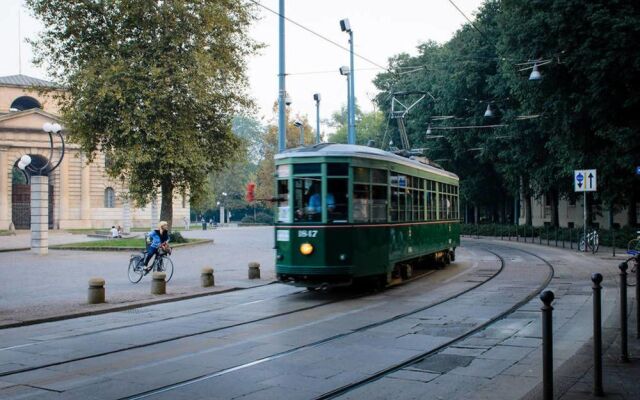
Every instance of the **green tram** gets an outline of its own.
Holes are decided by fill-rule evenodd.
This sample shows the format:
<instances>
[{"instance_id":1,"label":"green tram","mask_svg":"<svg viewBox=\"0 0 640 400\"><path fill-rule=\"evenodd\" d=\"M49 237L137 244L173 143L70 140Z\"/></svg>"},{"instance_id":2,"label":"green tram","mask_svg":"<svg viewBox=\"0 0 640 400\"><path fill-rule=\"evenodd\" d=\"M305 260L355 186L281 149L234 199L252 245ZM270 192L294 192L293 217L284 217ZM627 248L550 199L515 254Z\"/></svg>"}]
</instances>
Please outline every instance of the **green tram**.
<instances>
[{"instance_id":1,"label":"green tram","mask_svg":"<svg viewBox=\"0 0 640 400\"><path fill-rule=\"evenodd\" d=\"M312 288L346 285L362 280L381 286L410 277L413 267L429 260L444 264L454 260L456 248L460 242L458 187L459 177L421 159L404 157L375 148L353 145L325 143L313 146L291 149L275 156L277 209L275 227L276 271L278 280L284 283Z\"/></svg>"}]
</instances>

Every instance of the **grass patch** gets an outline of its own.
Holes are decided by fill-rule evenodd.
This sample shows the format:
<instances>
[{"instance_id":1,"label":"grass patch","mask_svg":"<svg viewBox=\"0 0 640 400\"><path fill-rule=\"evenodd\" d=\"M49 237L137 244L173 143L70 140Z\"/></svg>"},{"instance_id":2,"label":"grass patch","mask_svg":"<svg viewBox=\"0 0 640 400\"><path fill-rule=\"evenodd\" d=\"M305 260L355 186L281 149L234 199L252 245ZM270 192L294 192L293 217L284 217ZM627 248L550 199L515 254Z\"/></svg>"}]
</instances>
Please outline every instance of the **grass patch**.
<instances>
[{"instance_id":1,"label":"grass patch","mask_svg":"<svg viewBox=\"0 0 640 400\"><path fill-rule=\"evenodd\" d=\"M7 236L12 235L12 232L8 230L0 230L0 236Z\"/></svg>"},{"instance_id":2,"label":"grass patch","mask_svg":"<svg viewBox=\"0 0 640 400\"><path fill-rule=\"evenodd\" d=\"M50 248L59 249L85 249L89 250L114 249L136 249L141 250L145 248L145 243L143 238L126 238L121 239L114 239L100 240L84 242L50 246ZM187 239L187 242L183 244L173 244L172 247L180 247L186 244L195 244L209 242L211 240L201 239Z\"/></svg>"},{"instance_id":3,"label":"grass patch","mask_svg":"<svg viewBox=\"0 0 640 400\"><path fill-rule=\"evenodd\" d=\"M80 228L76 229L65 229L66 232L73 234L92 234L98 232L105 233L110 233L110 228L104 228L100 229L92 228ZM148 228L141 228L131 228L131 232L148 232L152 229ZM173 231L184 231L184 227L175 227L170 230Z\"/></svg>"}]
</instances>

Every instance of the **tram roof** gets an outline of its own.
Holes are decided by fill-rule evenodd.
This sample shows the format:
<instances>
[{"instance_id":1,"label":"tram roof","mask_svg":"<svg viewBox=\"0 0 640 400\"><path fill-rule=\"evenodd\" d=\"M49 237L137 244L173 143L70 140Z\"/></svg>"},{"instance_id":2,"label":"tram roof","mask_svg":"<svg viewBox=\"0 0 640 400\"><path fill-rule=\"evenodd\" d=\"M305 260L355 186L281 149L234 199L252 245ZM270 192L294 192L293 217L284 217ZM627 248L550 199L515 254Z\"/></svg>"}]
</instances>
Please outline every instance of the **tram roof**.
<instances>
[{"instance_id":1,"label":"tram roof","mask_svg":"<svg viewBox=\"0 0 640 400\"><path fill-rule=\"evenodd\" d=\"M420 169L441 175L453 178L458 179L458 175L425 163L417 159L403 157L396 154L372 147L357 145L330 143L321 143L315 145L288 149L275 155L275 159L306 157L340 156L345 157L356 157L388 161Z\"/></svg>"}]
</instances>

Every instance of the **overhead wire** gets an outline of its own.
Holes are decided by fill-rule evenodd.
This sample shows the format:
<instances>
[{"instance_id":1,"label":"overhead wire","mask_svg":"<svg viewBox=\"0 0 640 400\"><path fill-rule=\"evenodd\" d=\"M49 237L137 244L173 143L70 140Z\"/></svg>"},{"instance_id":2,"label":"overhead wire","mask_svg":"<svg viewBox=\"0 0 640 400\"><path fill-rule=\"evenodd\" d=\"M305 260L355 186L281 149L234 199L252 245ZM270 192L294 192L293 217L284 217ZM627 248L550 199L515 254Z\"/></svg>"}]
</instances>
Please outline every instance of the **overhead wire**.
<instances>
[{"instance_id":1,"label":"overhead wire","mask_svg":"<svg viewBox=\"0 0 640 400\"><path fill-rule=\"evenodd\" d=\"M326 37L305 26L300 23L289 18L255 0L247 0L250 2L280 17L317 37L338 47L350 53L350 49L338 43L333 40ZM384 70L391 72L388 68L381 65L359 54L354 52L353 55L363 60Z\"/></svg>"}]
</instances>

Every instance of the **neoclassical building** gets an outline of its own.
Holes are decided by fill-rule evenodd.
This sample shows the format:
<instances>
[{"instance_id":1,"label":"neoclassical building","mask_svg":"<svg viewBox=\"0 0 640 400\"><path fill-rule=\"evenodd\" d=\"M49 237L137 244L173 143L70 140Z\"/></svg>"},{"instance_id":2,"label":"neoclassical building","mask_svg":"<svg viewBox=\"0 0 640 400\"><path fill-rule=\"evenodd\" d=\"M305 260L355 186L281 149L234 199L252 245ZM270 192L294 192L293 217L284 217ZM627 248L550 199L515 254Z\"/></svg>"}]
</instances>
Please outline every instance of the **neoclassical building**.
<instances>
[{"instance_id":1,"label":"neoclassical building","mask_svg":"<svg viewBox=\"0 0 640 400\"><path fill-rule=\"evenodd\" d=\"M0 77L0 230L14 229L30 229L30 201L29 176L17 166L22 155L30 155L34 166L44 166L50 163L55 165L60 155L60 143L56 139L52 153L48 135L43 130L44 123L61 123L57 115L59 110L52 93L60 89L54 83L22 75ZM67 143L64 159L58 168L49 177L49 228L54 229L83 228L109 228L113 225L140 227L148 227L158 220L160 199L141 209L131 208L127 199L127 188L107 177L104 168L105 158L100 153L93 162L87 165L76 145ZM179 195L174 198L174 224L180 223L190 212L188 199Z\"/></svg>"}]
</instances>

